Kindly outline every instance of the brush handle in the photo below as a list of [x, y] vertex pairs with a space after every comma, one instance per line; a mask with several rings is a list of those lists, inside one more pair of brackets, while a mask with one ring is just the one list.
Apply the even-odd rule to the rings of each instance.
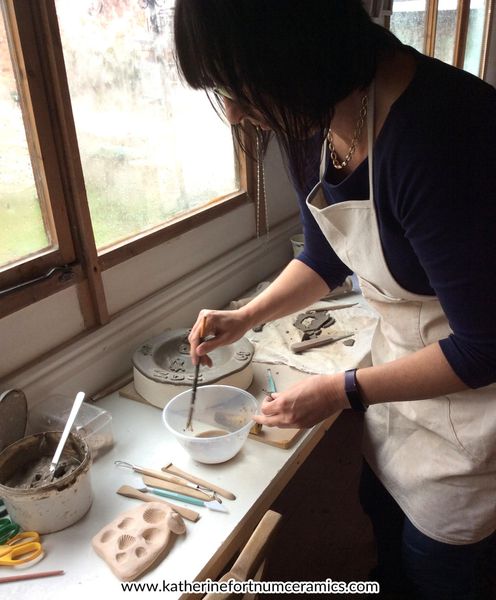
[[74, 401], [68, 418], [58, 444], [56, 450], [49, 468], [49, 471], [54, 479], [54, 475], [71, 429], [74, 422], [85, 397], [85, 392], [79, 391]]
[[200, 500], [209, 501], [214, 499], [213, 494], [208, 494], [192, 487], [188, 487], [156, 478], [145, 475], [142, 478], [145, 485], [165, 490], [174, 492], [193, 497]]
[[[154, 502], [158, 500], [151, 494], [142, 492], [139, 490], [131, 486], [123, 485], [117, 491], [118, 494], [129, 497], [141, 500], [145, 502]], [[180, 515], [188, 520], [195, 522], [200, 518], [200, 514], [197, 512], [162, 500], [160, 501], [167, 505]]]
[[205, 502], [202, 500], [181, 494], [176, 492], [160, 490], [156, 489], [150, 489], [150, 493], [163, 497], [181, 501], [195, 505], [202, 506], [206, 506]]
[[[142, 467], [133, 465], [133, 470], [138, 473], [151, 477], [165, 481], [183, 486], [190, 487], [195, 490], [198, 489], [195, 484], [191, 482], [185, 478], [180, 477], [161, 471]], [[208, 494], [208, 490], [201, 490]]]

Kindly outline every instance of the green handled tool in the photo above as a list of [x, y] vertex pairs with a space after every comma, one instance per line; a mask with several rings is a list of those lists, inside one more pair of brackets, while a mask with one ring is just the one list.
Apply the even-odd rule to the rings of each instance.
[[170, 499], [177, 500], [199, 506], [204, 506], [212, 510], [220, 512], [228, 512], [226, 507], [217, 501], [206, 501], [181, 494], [181, 493], [169, 491], [159, 490], [155, 488], [146, 486], [148, 487], [141, 487], [139, 491], [147, 492]]

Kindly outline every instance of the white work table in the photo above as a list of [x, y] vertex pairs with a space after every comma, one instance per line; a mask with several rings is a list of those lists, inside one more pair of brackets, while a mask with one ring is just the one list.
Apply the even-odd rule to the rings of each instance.
[[[96, 460], [91, 469], [94, 498], [90, 510], [82, 520], [63, 531], [41, 536], [46, 555], [42, 561], [31, 568], [32, 572], [64, 569], [63, 576], [0, 584], [0, 593], [3, 600], [37, 596], [48, 600], [67, 599], [73, 597], [124, 598], [156, 592], [123, 591], [120, 583], [103, 560], [97, 556], [91, 545], [91, 539], [101, 528], [115, 519], [120, 513], [138, 505], [140, 501], [117, 495], [116, 491], [121, 485], [132, 482], [136, 475], [114, 466], [114, 461], [121, 460], [152, 469], [158, 469], [170, 462], [182, 469], [236, 493], [236, 501], [222, 500], [229, 510], [227, 514], [177, 502], [200, 513], [202, 518], [196, 523], [185, 520], [187, 530], [185, 536], [177, 536], [167, 557], [136, 581], [157, 584], [218, 578], [224, 571], [225, 565], [246, 541], [254, 527], [324, 434], [334, 418], [308, 431], [289, 449], [282, 449], [249, 439], [238, 455], [224, 464], [206, 465], [194, 462], [167, 431], [162, 423], [160, 409], [124, 398], [116, 391], [97, 404], [111, 413], [114, 442], [113, 448]], [[255, 378], [250, 391], [261, 399], [266, 366], [254, 364]], [[285, 385], [302, 378], [303, 374], [285, 367], [277, 366]], [[179, 593], [159, 592], [161, 598], [186, 598]], [[21, 574], [18, 570], [2, 569], [0, 575]]]

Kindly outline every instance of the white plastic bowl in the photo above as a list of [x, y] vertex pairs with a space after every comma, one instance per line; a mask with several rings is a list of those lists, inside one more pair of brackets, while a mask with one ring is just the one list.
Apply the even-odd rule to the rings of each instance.
[[192, 424], [193, 430], [185, 431], [191, 402], [191, 389], [183, 392], [174, 397], [165, 407], [162, 414], [164, 424], [177, 440], [186, 450], [195, 461], [211, 464], [224, 462], [235, 456], [239, 451], [248, 437], [249, 431], [253, 424], [252, 416], [257, 412], [258, 405], [254, 396], [244, 390], [235, 387], [223, 385], [208, 385], [198, 387], [195, 401]]

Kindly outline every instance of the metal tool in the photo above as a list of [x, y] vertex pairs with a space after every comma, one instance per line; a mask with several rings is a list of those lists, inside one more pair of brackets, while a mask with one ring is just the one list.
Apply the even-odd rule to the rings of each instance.
[[199, 506], [204, 506], [212, 510], [220, 512], [228, 512], [227, 508], [222, 504], [215, 500], [209, 501], [202, 500], [171, 491], [160, 490], [150, 487], [144, 487], [139, 490], [143, 492], [147, 492], [170, 499], [177, 500]]
[[269, 367], [267, 370], [267, 380], [266, 389], [269, 394], [277, 392], [277, 390], [275, 382], [271, 371]]
[[76, 418], [85, 396], [84, 392], [80, 391], [76, 396], [67, 421], [64, 428], [51, 463], [49, 468], [49, 472], [51, 476], [50, 480], [53, 480], [55, 476], [57, 467], [71, 429]]
[[311, 309], [315, 312], [330, 312], [343, 309], [352, 307], [358, 305], [358, 302], [354, 302], [352, 303], [348, 303], [332, 305], [326, 307]]
[[43, 557], [43, 550], [40, 541], [39, 533], [32, 531], [19, 533], [13, 537], [5, 544], [0, 546], [0, 565], [14, 567], [25, 567], [33, 565]]
[[[149, 469], [147, 468], [138, 466], [125, 461], [113, 461], [116, 466], [126, 469], [130, 469], [137, 473], [165, 481], [170, 483], [200, 491], [202, 492], [214, 494], [215, 490], [205, 485], [196, 484], [183, 477], [178, 476], [158, 470]], [[175, 491], [183, 491], [181, 490], [172, 490]]]
[[[157, 498], [151, 494], [142, 492], [138, 489], [128, 485], [122, 485], [117, 491], [117, 493], [124, 496], [141, 500], [147, 502], [157, 501]], [[170, 503], [165, 500], [160, 500], [183, 517], [191, 521], [196, 522], [200, 517], [199, 513], [190, 509]]]
[[205, 489], [209, 489], [230, 500], [235, 500], [236, 496], [231, 492], [215, 484], [206, 481], [188, 473], [169, 463], [160, 469], [164, 472], [173, 474], [185, 479], [193, 483], [203, 487]]
[[[195, 366], [194, 377], [192, 389], [191, 399], [186, 426], [186, 430], [193, 430], [192, 423], [194, 408], [196, 397], [200, 365], [200, 360], [198, 357], [198, 361]], [[203, 316], [200, 328], [200, 344], [204, 341], [205, 328], [206, 316]]]
[[[266, 370], [267, 380], [266, 387], [261, 390], [269, 397], [273, 400], [272, 394], [278, 391], [271, 371], [269, 368]], [[262, 423], [257, 423], [255, 422], [252, 426], [250, 430], [250, 434], [256, 435], [260, 435], [263, 427]]]

